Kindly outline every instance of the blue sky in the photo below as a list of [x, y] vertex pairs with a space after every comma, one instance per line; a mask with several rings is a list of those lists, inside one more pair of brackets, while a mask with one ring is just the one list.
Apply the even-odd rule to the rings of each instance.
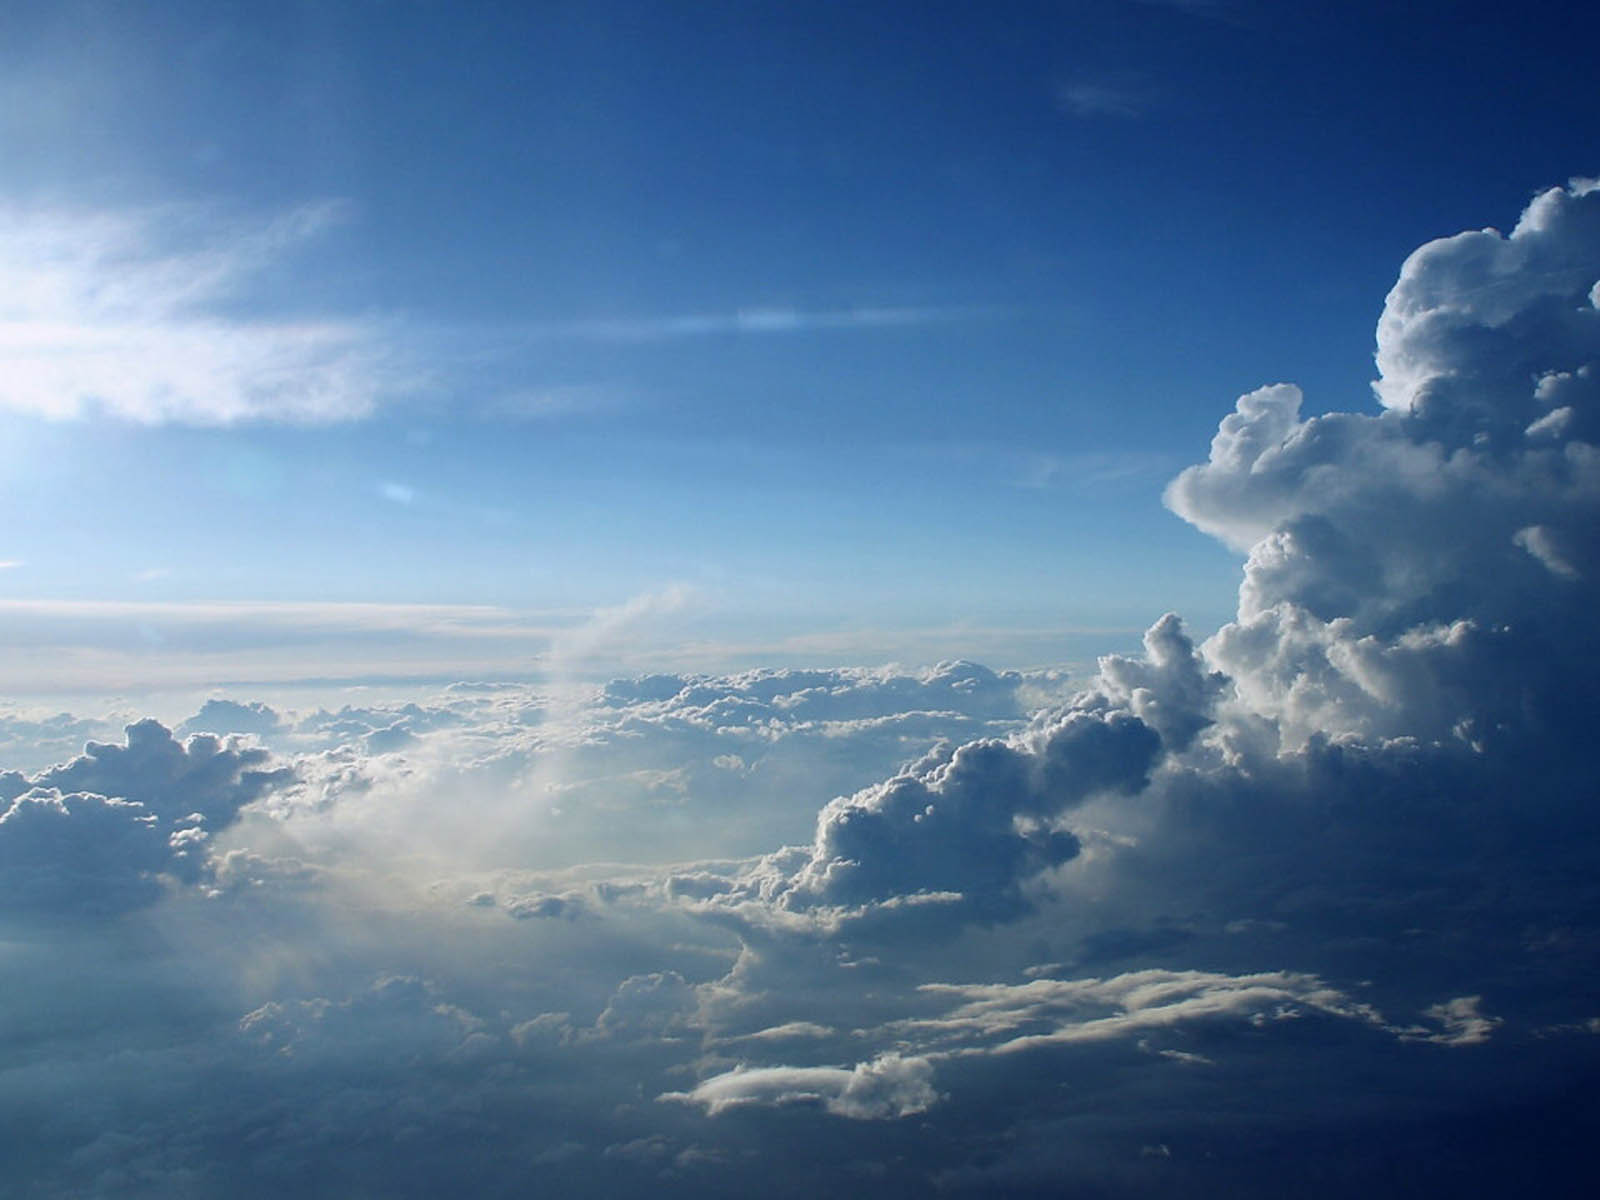
[[[866, 629], [933, 630], [913, 658], [985, 652], [1009, 661], [1059, 661], [1075, 651], [1047, 636], [997, 640], [975, 631], [1136, 630], [1171, 606], [1210, 628], [1232, 611], [1238, 561], [1160, 507], [1161, 484], [1197, 456], [1233, 396], [1266, 382], [1299, 381], [1312, 411], [1368, 405], [1373, 319], [1402, 256], [1424, 239], [1518, 209], [1532, 188], [1592, 168], [1588, 72], [1566, 50], [1594, 21], [1562, 6], [1350, 5], [1308, 14], [1273, 5], [1091, 2], [996, 5], [560, 4], [116, 5], [8, 6], [3, 33], [8, 273], [31, 280], [9, 315], [29, 368], [6, 385], [6, 593], [26, 600], [484, 603], [519, 612], [586, 612], [673, 587], [690, 588], [698, 644]], [[125, 398], [120, 417], [92, 399], [111, 385]], [[116, 382], [88, 370], [87, 337]], [[255, 389], [244, 411], [221, 397]]]

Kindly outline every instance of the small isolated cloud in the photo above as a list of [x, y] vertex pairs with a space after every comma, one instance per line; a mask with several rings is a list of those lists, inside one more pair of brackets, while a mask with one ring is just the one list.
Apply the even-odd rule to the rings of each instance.
[[60, 419], [102, 414], [142, 423], [224, 425], [250, 421], [325, 422], [364, 417], [399, 380], [375, 327], [365, 322], [317, 317], [245, 317], [238, 313], [251, 279], [326, 231], [341, 215], [338, 204], [310, 205], [255, 227], [225, 222], [185, 208], [106, 213], [0, 208], [0, 352], [8, 365], [0, 386], [0, 407]]
[[1503, 1023], [1500, 1018], [1481, 1012], [1481, 997], [1474, 995], [1457, 997], [1445, 1002], [1431, 1006], [1424, 1011], [1424, 1016], [1441, 1026], [1438, 1032], [1423, 1035], [1424, 1040], [1443, 1045], [1460, 1046], [1478, 1045], [1488, 1041], [1494, 1030]]
[[797, 1067], [741, 1068], [707, 1079], [688, 1093], [666, 1093], [660, 1099], [700, 1105], [712, 1116], [739, 1106], [817, 1105], [832, 1115], [860, 1120], [894, 1119], [925, 1111], [939, 1100], [932, 1084], [933, 1067], [926, 1059], [890, 1054], [850, 1068], [824, 1067]]

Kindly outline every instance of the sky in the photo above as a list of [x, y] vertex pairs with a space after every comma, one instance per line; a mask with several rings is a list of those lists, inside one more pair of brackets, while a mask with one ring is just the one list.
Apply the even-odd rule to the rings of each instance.
[[1588, 55], [1600, 18], [1578, 4], [1285, 6], [1244, 0], [1078, 0], [995, 4], [350, 3], [8, 4], [0, 14], [0, 1019], [0, 1196], [490, 1195], [1269, 1196], [1573, 1194], [1600, 1075], [1594, 794], [1600, 497], [1600, 132]]
[[[350, 656], [333, 675], [439, 677], [498, 656], [516, 673], [536, 664], [548, 630], [650, 596], [678, 596], [655, 646], [675, 666], [755, 665], [786, 653], [825, 663], [842, 637], [858, 660], [924, 662], [965, 655], [1018, 667], [1124, 648], [1169, 606], [1210, 628], [1232, 613], [1238, 561], [1163, 508], [1160, 488], [1209, 438], [1218, 405], [1261, 383], [1296, 380], [1313, 410], [1370, 408], [1372, 327], [1399, 260], [1429, 237], [1513, 215], [1535, 189], [1590, 168], [1581, 7], [1349, 6], [1316, 15], [1246, 4], [1087, 2], [997, 6], [696, 4], [444, 5], [9, 5], [4, 17], [3, 234], [8, 360], [4, 407], [6, 596], [36, 605], [265, 603], [493, 606], [528, 631], [519, 641], [443, 645], [412, 666]], [[174, 608], [150, 613], [169, 655], [151, 658], [124, 617], [64, 609], [94, 655], [6, 656], [0, 679], [35, 692], [262, 677], [263, 663], [182, 667], [169, 656], [189, 625]], [[282, 648], [273, 679], [325, 677], [299, 644]]]

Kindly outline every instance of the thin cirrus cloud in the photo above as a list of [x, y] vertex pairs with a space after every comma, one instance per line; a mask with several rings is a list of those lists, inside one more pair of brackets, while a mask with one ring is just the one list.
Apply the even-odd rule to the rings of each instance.
[[[265, 422], [317, 425], [370, 417], [387, 401], [421, 387], [425, 372], [404, 358], [378, 321], [337, 316], [240, 316], [252, 279], [281, 263], [342, 220], [345, 206], [329, 202], [306, 205], [255, 226], [222, 219], [190, 206], [126, 212], [93, 212], [0, 207], [0, 352], [9, 367], [0, 387], [0, 407], [60, 420], [105, 415], [142, 424], [230, 425]], [[977, 320], [996, 314], [982, 307], [874, 306], [816, 309], [758, 305], [725, 312], [555, 320], [525, 326], [518, 341], [572, 341], [611, 344], [663, 342], [691, 338], [904, 328]], [[490, 408], [490, 415], [541, 418], [615, 409], [626, 398], [613, 389], [567, 388], [515, 393]]]
[[[642, 656], [663, 637], [681, 637], [672, 622], [691, 621], [707, 600], [687, 585], [672, 584], [611, 607], [520, 610], [491, 605], [317, 601], [112, 601], [0, 599], [0, 686], [24, 691], [191, 686], [219, 680], [273, 682], [479, 677], [550, 670], [585, 676], [613, 671], [620, 659]], [[404, 495], [390, 495], [397, 504], [410, 502]]]
[[837, 330], [857, 330], [908, 327], [966, 321], [995, 315], [994, 310], [981, 307], [864, 307], [806, 310], [787, 307], [750, 307], [731, 312], [616, 318], [602, 318], [549, 322], [531, 326], [527, 335], [538, 340], [578, 340], [615, 343], [648, 342], [727, 335], [772, 335]]
[[581, 621], [581, 614], [569, 612], [520, 613], [494, 606], [276, 601], [208, 602], [86, 601], [0, 599], [0, 686], [18, 691], [193, 686], [220, 679], [291, 680], [307, 678], [454, 673], [470, 663], [478, 671], [515, 664], [527, 669], [560, 632]]
[[1148, 86], [1133, 80], [1113, 80], [1087, 78], [1062, 81], [1055, 87], [1055, 98], [1060, 111], [1079, 118], [1134, 118], [1144, 115], [1154, 103], [1154, 96]]
[[365, 416], [403, 383], [391, 350], [371, 323], [340, 318], [247, 318], [228, 308], [245, 297], [251, 280], [330, 228], [341, 216], [341, 205], [325, 203], [300, 208], [255, 227], [227, 222], [191, 208], [160, 208], [124, 214], [0, 208], [0, 348], [8, 367], [0, 388], [0, 407], [62, 420], [100, 413], [143, 424], [178, 423], [213, 425], [268, 421], [320, 424]]

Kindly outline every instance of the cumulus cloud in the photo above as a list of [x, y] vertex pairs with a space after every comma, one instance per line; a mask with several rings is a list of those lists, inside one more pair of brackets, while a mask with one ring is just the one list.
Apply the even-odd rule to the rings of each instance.
[[375, 981], [366, 991], [339, 1002], [320, 998], [292, 1002], [269, 1002], [239, 1019], [240, 1037], [283, 1058], [366, 1058], [374, 1046], [382, 1050], [404, 1047], [404, 1053], [419, 1059], [461, 1058], [483, 1050], [494, 1038], [482, 1032], [484, 1023], [471, 1013], [440, 998], [435, 987], [426, 980], [408, 976], [385, 976]]
[[206, 701], [198, 712], [179, 726], [177, 732], [184, 735], [200, 732], [219, 733], [244, 733], [267, 737], [284, 731], [283, 719], [270, 707], [259, 702], [242, 703], [224, 698], [211, 698]]
[[[614, 680], [597, 689], [559, 685], [456, 685], [420, 700], [276, 715], [281, 726], [264, 735], [278, 751], [302, 753], [297, 799], [337, 824], [380, 804], [393, 816], [397, 833], [502, 867], [582, 861], [584, 856], [666, 861], [762, 853], [777, 839], [801, 839], [813, 832], [819, 807], [919, 759], [937, 745], [1021, 730], [1036, 699], [1060, 694], [1063, 682], [1055, 673], [994, 672], [967, 662], [948, 662], [918, 673], [893, 669], [757, 670], [722, 676], [661, 674]], [[265, 726], [267, 714], [210, 705], [189, 724]], [[460, 841], [476, 830], [484, 843], [470, 855]]]
[[171, 866], [173, 848], [155, 816], [141, 803], [80, 792], [64, 795], [54, 788], [33, 788], [10, 800], [0, 819], [0, 907], [7, 911], [28, 910], [48, 913], [113, 912], [151, 902], [160, 892], [154, 875]]
[[1600, 321], [1593, 294], [1600, 267], [1600, 193], [1590, 181], [1538, 195], [1508, 237], [1489, 229], [1432, 242], [1408, 258], [1378, 325], [1381, 413], [1301, 417], [1299, 389], [1281, 384], [1245, 395], [1217, 432], [1208, 462], [1183, 472], [1168, 489], [1167, 502], [1179, 515], [1248, 554], [1237, 617], [1206, 644], [1207, 660], [1230, 676], [1244, 706], [1277, 723], [1291, 746], [1313, 735], [1483, 740], [1556, 727], [1576, 718], [1573, 698], [1593, 696], [1582, 664], [1597, 651], [1587, 611], [1600, 551], [1600, 451], [1593, 442]]
[[204, 871], [211, 833], [230, 826], [243, 806], [292, 780], [292, 769], [275, 763], [266, 750], [199, 733], [179, 743], [161, 723], [148, 719], [127, 726], [125, 744], [89, 742], [82, 756], [27, 777], [17, 772], [0, 772], [0, 862], [5, 866], [0, 908], [44, 912], [108, 912], [140, 906], [159, 896], [158, 875], [194, 882]]
[[178, 422], [213, 425], [252, 421], [328, 422], [364, 416], [400, 381], [376, 330], [364, 323], [316, 318], [242, 318], [233, 307], [251, 278], [331, 226], [341, 213], [337, 204], [302, 208], [257, 227], [230, 226], [193, 211], [151, 210], [140, 213], [76, 213], [10, 208], [0, 212], [0, 341], [9, 368], [0, 388], [0, 405], [57, 419], [101, 413], [143, 423]]
[[1506, 236], [1491, 228], [1429, 242], [1407, 258], [1378, 323], [1377, 362], [1381, 376], [1374, 389], [1385, 408], [1415, 416], [1425, 428], [1458, 441], [1483, 435], [1514, 438], [1558, 408], [1571, 408], [1575, 434], [1591, 439], [1596, 431], [1596, 358], [1600, 353], [1600, 316], [1596, 307], [1597, 262], [1600, 258], [1600, 181], [1584, 179], [1539, 193]]
[[76, 754], [89, 739], [109, 737], [120, 730], [120, 723], [105, 717], [87, 717], [67, 712], [9, 706], [0, 709], [0, 763], [11, 769], [26, 772], [58, 763]]
[[[162, 723], [148, 718], [126, 726], [124, 744], [89, 742], [82, 754], [67, 763], [36, 774], [26, 781], [31, 787], [79, 790], [132, 800], [145, 806], [161, 820], [173, 820], [195, 814], [216, 825], [230, 823], [240, 808], [273, 787], [290, 782], [292, 770], [275, 762], [268, 751], [234, 739], [196, 733], [180, 743]], [[12, 773], [0, 777], [0, 795], [20, 790], [24, 780]]]
[[831, 802], [821, 813], [810, 857], [778, 894], [784, 906], [853, 905], [922, 893], [946, 893], [960, 898], [981, 915], [1003, 915], [1019, 904], [1018, 885], [1031, 875], [1072, 858], [1079, 846], [1072, 835], [1051, 823], [1063, 810], [1099, 791], [1134, 789], [1143, 782], [1159, 747], [1159, 738], [1143, 721], [1119, 712], [1104, 715], [1073, 711], [1058, 723], [1028, 735], [1019, 746], [999, 741], [976, 742], [933, 754], [904, 775], [852, 797]]
[[1221, 690], [1221, 677], [1204, 672], [1177, 617], [1168, 615], [1147, 636], [1148, 657], [1137, 661], [1111, 655], [1104, 661], [1100, 686], [1081, 693], [1064, 709], [1038, 715], [1027, 729], [999, 738], [936, 747], [890, 780], [832, 800], [819, 812], [812, 844], [770, 854], [738, 880], [674, 879], [679, 895], [700, 891], [712, 906], [750, 914], [749, 902], [793, 913], [814, 913], [828, 921], [888, 918], [891, 912], [918, 922], [1010, 919], [1030, 907], [1023, 890], [1035, 877], [1076, 857], [1080, 842], [1065, 822], [1070, 811], [1094, 796], [1134, 793], [1145, 786], [1166, 742], [1181, 748], [1211, 719], [1206, 715]]

